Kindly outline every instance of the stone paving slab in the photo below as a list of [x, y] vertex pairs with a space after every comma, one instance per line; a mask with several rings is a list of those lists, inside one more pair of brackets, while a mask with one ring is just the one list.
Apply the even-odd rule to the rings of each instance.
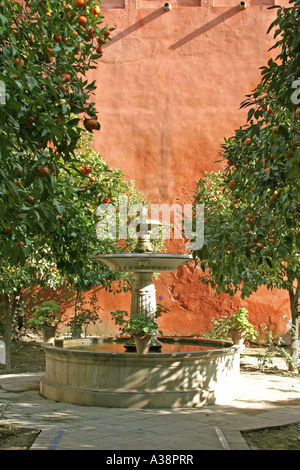
[[238, 399], [224, 405], [211, 405], [195, 409], [145, 409], [139, 410], [116, 408], [106, 408], [88, 407], [58, 402], [46, 399], [39, 394], [39, 382], [43, 374], [8, 374], [0, 376], [0, 411], [3, 415], [0, 424], [12, 424], [18, 426], [29, 427], [42, 430], [31, 449], [36, 450], [104, 450], [109, 452], [114, 450], [123, 451], [161, 450], [177, 452], [208, 450], [249, 450], [247, 445], [240, 431], [292, 423], [300, 421], [300, 379], [257, 373], [241, 373], [242, 385], [241, 393]]

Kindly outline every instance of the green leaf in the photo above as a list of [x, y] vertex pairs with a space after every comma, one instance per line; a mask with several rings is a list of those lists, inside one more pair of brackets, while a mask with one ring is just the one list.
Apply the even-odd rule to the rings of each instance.
[[4, 202], [0, 199], [0, 219], [3, 219], [5, 215], [5, 206]]
[[255, 109], [253, 108], [249, 110], [248, 114], [247, 121], [251, 121], [250, 120], [255, 112]]
[[4, 15], [0, 14], [0, 19], [3, 25], [7, 24], [8, 22], [8, 17], [7, 19]]
[[288, 131], [285, 126], [279, 125], [279, 133], [287, 140], [291, 139], [290, 138], [290, 136]]
[[68, 105], [67, 107], [66, 103], [62, 103], [62, 110], [63, 114], [67, 114], [68, 112]]
[[31, 91], [35, 88], [39, 88], [39, 84], [38, 84], [37, 80], [34, 80], [36, 79], [30, 76], [26, 75], [27, 82], [30, 90]]

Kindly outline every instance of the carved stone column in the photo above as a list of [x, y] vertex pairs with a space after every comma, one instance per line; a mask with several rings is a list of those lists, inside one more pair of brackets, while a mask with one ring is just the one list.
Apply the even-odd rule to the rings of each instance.
[[154, 318], [156, 310], [156, 293], [155, 286], [152, 280], [152, 273], [148, 272], [136, 272], [135, 275], [135, 280], [132, 287], [131, 311], [131, 315], [136, 314], [140, 314]]
[[[151, 318], [156, 320], [156, 291], [155, 286], [152, 280], [152, 272], [135, 272], [135, 279], [132, 287], [131, 308], [131, 316], [136, 314], [140, 314]], [[157, 339], [157, 335], [153, 335], [151, 342], [150, 351], [161, 350], [162, 343]], [[125, 347], [128, 351], [135, 350], [135, 346], [133, 338], [129, 338], [131, 339], [125, 343]]]

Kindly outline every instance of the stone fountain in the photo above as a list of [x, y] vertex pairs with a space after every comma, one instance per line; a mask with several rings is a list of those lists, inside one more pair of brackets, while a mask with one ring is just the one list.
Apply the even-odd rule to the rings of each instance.
[[[235, 397], [239, 389], [239, 367], [240, 361], [239, 348], [228, 342], [224, 342], [200, 339], [182, 339], [176, 338], [166, 339], [167, 343], [178, 344], [180, 340], [187, 346], [183, 352], [160, 352], [164, 340], [159, 341], [154, 337], [149, 353], [144, 355], [133, 352], [134, 346], [130, 340], [123, 342], [123, 352], [116, 348], [117, 338], [94, 338], [79, 340], [58, 340], [55, 345], [43, 344], [46, 355], [46, 373], [40, 384], [40, 391], [43, 396], [54, 400], [92, 406], [135, 408], [158, 408], [197, 407], [212, 403], [225, 403]], [[154, 317], [156, 310], [156, 299], [155, 286], [152, 279], [153, 273], [172, 272], [192, 261], [192, 256], [185, 254], [173, 254], [153, 253], [151, 242], [151, 232], [160, 222], [153, 220], [148, 220], [142, 210], [141, 217], [137, 226], [139, 233], [136, 253], [110, 254], [98, 254], [93, 259], [113, 271], [134, 273], [135, 279], [132, 287], [131, 314], [139, 314]], [[113, 347], [107, 349], [108, 344]]]
[[[183, 254], [173, 254], [153, 253], [153, 248], [151, 242], [151, 233], [160, 225], [159, 221], [152, 219], [147, 219], [147, 209], [142, 205], [140, 217], [136, 226], [138, 241], [135, 249], [135, 253], [117, 254], [101, 254], [92, 258], [113, 271], [122, 272], [132, 272], [135, 276], [131, 292], [131, 304], [130, 315], [140, 314], [154, 318], [156, 314], [156, 292], [155, 285], [152, 279], [154, 273], [169, 272], [174, 271], [192, 261], [193, 259], [191, 255]], [[161, 344], [156, 338], [153, 338], [150, 350], [160, 350]], [[125, 349], [130, 350], [135, 349], [134, 342], [130, 341], [125, 344]]]

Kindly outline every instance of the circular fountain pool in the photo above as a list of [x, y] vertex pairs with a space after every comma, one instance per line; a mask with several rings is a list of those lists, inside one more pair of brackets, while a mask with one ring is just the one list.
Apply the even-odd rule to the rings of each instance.
[[46, 356], [46, 372], [40, 384], [40, 391], [42, 395], [53, 400], [91, 406], [131, 408], [163, 408], [198, 407], [209, 404], [225, 403], [237, 396], [240, 371], [240, 359], [239, 348], [230, 343], [202, 339], [166, 338], [160, 339], [162, 343], [162, 352], [154, 352], [144, 355], [124, 351], [124, 341], [111, 338], [89, 338], [82, 340], [65, 340], [57, 341], [54, 346], [47, 344], [43, 345]]

